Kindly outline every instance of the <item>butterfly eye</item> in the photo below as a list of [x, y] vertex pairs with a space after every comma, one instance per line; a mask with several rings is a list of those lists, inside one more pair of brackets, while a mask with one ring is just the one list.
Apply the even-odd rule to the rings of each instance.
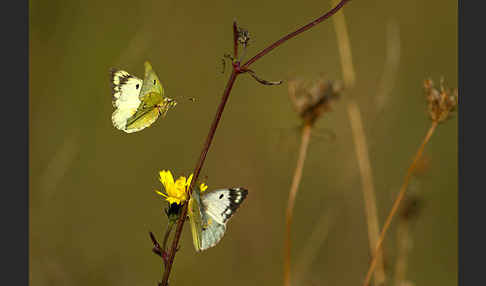
[[156, 84], [156, 80], [154, 80], [154, 86]]
[[139, 84], [137, 84], [136, 87], [137, 90], [139, 88]]
[[224, 196], [222, 193], [219, 197], [219, 199], [222, 199]]

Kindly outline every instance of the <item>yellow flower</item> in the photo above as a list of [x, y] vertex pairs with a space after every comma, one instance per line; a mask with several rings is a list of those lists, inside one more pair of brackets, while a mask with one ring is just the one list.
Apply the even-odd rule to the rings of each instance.
[[165, 194], [157, 190], [156, 191], [159, 195], [163, 196], [170, 204], [174, 203], [181, 204], [187, 200], [186, 188], [185, 187], [186, 181], [186, 177], [180, 177], [174, 182], [173, 176], [169, 170], [164, 170], [159, 172], [160, 180], [163, 185], [165, 189]]
[[[157, 190], [155, 190], [156, 193], [164, 197], [166, 201], [167, 201], [171, 204], [173, 203], [180, 204], [184, 203], [187, 199], [187, 192], [191, 183], [193, 177], [193, 173], [187, 178], [181, 175], [175, 182], [172, 175], [169, 170], [164, 170], [159, 172], [160, 180], [163, 185], [165, 189], [165, 194]], [[201, 192], [205, 191], [209, 187], [205, 184], [203, 182], [200, 186]]]

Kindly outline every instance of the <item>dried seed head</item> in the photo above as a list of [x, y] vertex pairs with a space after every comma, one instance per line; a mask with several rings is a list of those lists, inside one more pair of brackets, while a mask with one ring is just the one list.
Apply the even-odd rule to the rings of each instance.
[[322, 115], [323, 113], [331, 110], [331, 106], [330, 102], [338, 98], [343, 89], [341, 82], [337, 81], [324, 80], [321, 76], [318, 80], [311, 82], [296, 79], [288, 81], [288, 92], [294, 108], [301, 118], [306, 122], [312, 124], [316, 121], [318, 117]]
[[440, 90], [436, 89], [432, 80], [428, 79], [424, 81], [425, 96], [427, 101], [427, 110], [431, 119], [436, 122], [441, 123], [450, 118], [451, 114], [455, 109], [458, 103], [458, 89], [452, 89], [447, 88], [444, 84], [444, 80], [445, 79], [441, 78], [440, 85]]

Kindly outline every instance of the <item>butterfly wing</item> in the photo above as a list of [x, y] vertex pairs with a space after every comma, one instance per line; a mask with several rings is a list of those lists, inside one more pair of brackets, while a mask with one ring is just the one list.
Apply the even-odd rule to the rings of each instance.
[[220, 224], [215, 221], [212, 221], [210, 217], [206, 222], [206, 226], [203, 229], [201, 238], [201, 242], [200, 251], [202, 251], [214, 246], [221, 240], [224, 235], [226, 228], [225, 224]]
[[141, 102], [139, 97], [143, 83], [142, 80], [122, 70], [112, 69], [110, 78], [112, 85], [112, 92], [113, 96], [112, 103], [115, 108], [115, 110], [112, 115], [112, 121], [114, 126], [118, 129], [125, 131], [127, 120], [135, 114]]
[[127, 120], [125, 132], [130, 133], [139, 131], [151, 125], [156, 121], [160, 114], [158, 107], [148, 107], [142, 105], [135, 113], [134, 115]]
[[247, 195], [248, 191], [243, 188], [231, 188], [229, 189], [221, 189], [212, 191], [204, 194], [201, 198], [201, 203], [204, 208], [204, 213], [206, 213], [216, 221], [220, 224], [226, 224], [227, 221], [238, 208], [241, 203], [243, 202]]
[[199, 194], [199, 190], [195, 189], [189, 201], [188, 210], [189, 221], [190, 223], [194, 246], [197, 252], [201, 251], [201, 238], [203, 226], [202, 216], [201, 211], [201, 207]]
[[142, 87], [141, 86], [141, 91], [139, 95], [140, 100], [144, 100], [147, 95], [153, 93], [158, 95], [159, 97], [159, 101], [162, 102], [164, 97], [164, 90], [160, 81], [157, 75], [153, 70], [151, 64], [147, 61], [143, 64], [145, 64], [145, 75]]
[[199, 251], [205, 250], [216, 245], [222, 238], [226, 230], [226, 223], [239, 206], [247, 196], [247, 190], [242, 188], [234, 188], [232, 189], [221, 189], [205, 193], [200, 198], [201, 203], [202, 225], [202, 230]]

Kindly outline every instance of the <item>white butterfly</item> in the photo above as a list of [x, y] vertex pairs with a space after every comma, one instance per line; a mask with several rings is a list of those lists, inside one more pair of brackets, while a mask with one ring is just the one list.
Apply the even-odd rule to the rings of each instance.
[[150, 64], [147, 60], [145, 63], [145, 76], [143, 81], [125, 71], [112, 69], [111, 72], [111, 79], [113, 91], [113, 98], [112, 103], [116, 110], [112, 113], [112, 120], [115, 127], [127, 133], [131, 133], [139, 131], [153, 124], [160, 116], [164, 117], [169, 109], [176, 106], [177, 102], [173, 99], [165, 96], [163, 87], [158, 77]]
[[214, 246], [222, 239], [226, 230], [226, 224], [238, 207], [246, 198], [248, 191], [243, 188], [220, 189], [208, 192], [200, 193], [199, 189], [195, 188], [189, 202], [188, 211], [193, 239], [194, 246], [197, 252], [202, 251]]
[[116, 108], [112, 115], [112, 122], [117, 129], [124, 130], [126, 129], [127, 120], [135, 114], [141, 102], [139, 96], [143, 82], [144, 81], [132, 75], [130, 75], [127, 71], [111, 69], [111, 76], [113, 95], [112, 103], [114, 108]]

